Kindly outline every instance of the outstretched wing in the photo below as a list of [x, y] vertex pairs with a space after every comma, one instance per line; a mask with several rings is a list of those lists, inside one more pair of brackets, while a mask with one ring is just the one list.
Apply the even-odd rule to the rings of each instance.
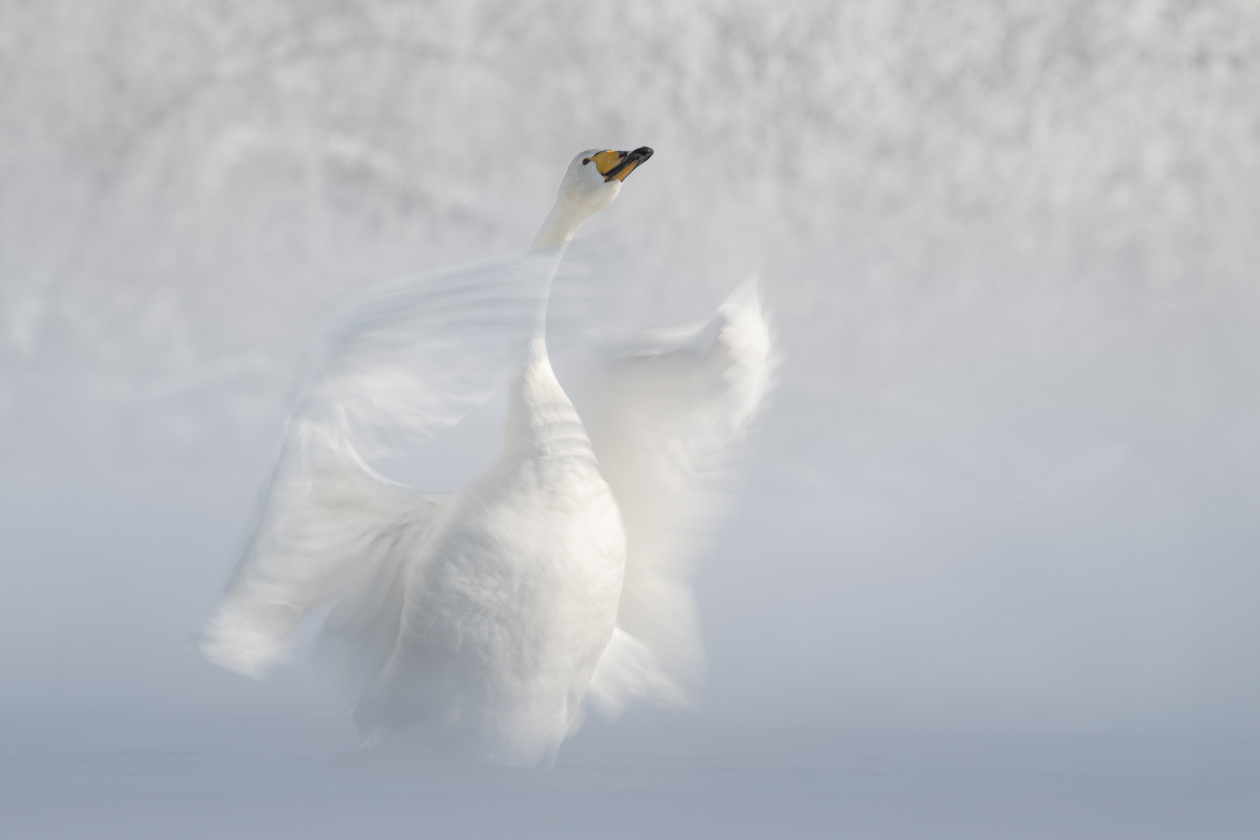
[[722, 455], [742, 432], [768, 392], [776, 362], [771, 334], [752, 281], [735, 290], [708, 323], [652, 331], [640, 337], [607, 363], [588, 430], [600, 465], [621, 509], [629, 541], [625, 578], [615, 634], [600, 662], [587, 694], [604, 711], [616, 715], [634, 695], [670, 706], [683, 705], [702, 666], [702, 655], [689, 574], [705, 523], [711, 519], [719, 496]]
[[260, 507], [250, 541], [221, 602], [204, 627], [199, 649], [217, 664], [257, 678], [288, 653], [293, 632], [310, 611], [329, 609], [316, 660], [344, 682], [355, 684], [371, 678], [392, 650], [400, 609], [399, 575], [405, 564], [423, 555], [423, 546], [442, 510], [442, 501], [381, 477], [364, 460], [407, 437], [430, 437], [458, 422], [469, 409], [491, 396], [516, 362], [541, 310], [554, 259], [527, 255], [398, 281], [373, 288], [347, 301], [328, 325], [286, 431], [281, 455]]
[[299, 415], [327, 422], [344, 413], [357, 447], [370, 458], [387, 453], [399, 439], [428, 438], [454, 425], [474, 406], [484, 401], [502, 384], [507, 367], [524, 359], [522, 350], [545, 306], [548, 286], [556, 267], [555, 255], [527, 254], [404, 279], [371, 288], [346, 302], [324, 332], [325, 338], [316, 344], [314, 371], [300, 400]]
[[[296, 416], [290, 421], [283, 450], [260, 510], [252, 537], [220, 604], [204, 626], [199, 650], [215, 664], [260, 679], [271, 664], [287, 658], [291, 635], [307, 613], [339, 601], [356, 604], [355, 612], [386, 607], [399, 559], [422, 539], [438, 503], [374, 473], [354, 448], [345, 425]], [[363, 628], [360, 635], [366, 641], [378, 628]]]

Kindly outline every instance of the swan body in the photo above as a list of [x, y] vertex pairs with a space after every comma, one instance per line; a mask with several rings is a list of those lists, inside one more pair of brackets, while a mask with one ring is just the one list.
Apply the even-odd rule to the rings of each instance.
[[[311, 612], [327, 610], [315, 662], [356, 695], [355, 721], [370, 740], [404, 730], [428, 752], [481, 763], [528, 766], [553, 763], [562, 740], [579, 724], [585, 695], [613, 714], [635, 696], [675, 706], [686, 701], [685, 676], [699, 665], [698, 637], [678, 532], [706, 463], [737, 433], [766, 390], [772, 359], [768, 332], [752, 287], [739, 290], [707, 325], [642, 337], [628, 353], [610, 355], [604, 393], [590, 434], [551, 370], [544, 333], [546, 299], [557, 262], [581, 223], [613, 201], [625, 177], [653, 153], [645, 148], [629, 152], [591, 150], [576, 156], [565, 175], [556, 202], [527, 256], [389, 285], [362, 298], [339, 329], [289, 423], [285, 444], [248, 548], [218, 609], [205, 625], [200, 648], [215, 663], [257, 678], [287, 654], [293, 629]], [[363, 458], [389, 431], [435, 435], [488, 394], [502, 369], [514, 369], [504, 447], [496, 464], [480, 479], [448, 496], [427, 496], [379, 476]]]
[[612, 633], [624, 574], [626, 543], [619, 512], [576, 412], [557, 382], [540, 342], [531, 342], [530, 363], [513, 385], [504, 453], [492, 471], [451, 498], [442, 522], [425, 547], [425, 555], [407, 567], [401, 624], [393, 656], [354, 713], [362, 729], [400, 728], [414, 724], [414, 715], [440, 708], [444, 715], [431, 746], [492, 762], [529, 765], [550, 760], [575, 721], [582, 696]]

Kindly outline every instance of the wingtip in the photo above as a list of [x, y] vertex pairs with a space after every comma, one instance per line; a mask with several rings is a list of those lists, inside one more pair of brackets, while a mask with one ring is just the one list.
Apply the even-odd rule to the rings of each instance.
[[755, 275], [751, 275], [739, 284], [728, 296], [722, 306], [754, 309], [760, 312], [762, 308], [760, 298], [760, 279]]
[[214, 665], [258, 681], [264, 681], [271, 667], [288, 659], [288, 646], [282, 642], [278, 644], [268, 636], [249, 626], [238, 618], [220, 613], [211, 618], [201, 632], [190, 639], [193, 649]]
[[752, 277], [739, 284], [718, 309], [718, 313], [723, 322], [721, 333], [736, 358], [747, 364], [761, 364], [774, 363], [777, 359], [775, 336], [769, 319], [760, 299], [759, 283], [756, 277]]

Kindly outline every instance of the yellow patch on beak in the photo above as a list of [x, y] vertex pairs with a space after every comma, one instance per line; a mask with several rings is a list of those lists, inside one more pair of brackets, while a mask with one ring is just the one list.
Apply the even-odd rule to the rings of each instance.
[[589, 160], [595, 163], [601, 175], [607, 176], [612, 169], [617, 166], [626, 155], [626, 153], [612, 150], [606, 150], [593, 155]]
[[606, 181], [616, 180], [622, 181], [641, 163], [653, 155], [653, 150], [647, 147], [642, 147], [630, 152], [610, 150], [601, 151], [583, 161], [584, 164], [594, 163]]

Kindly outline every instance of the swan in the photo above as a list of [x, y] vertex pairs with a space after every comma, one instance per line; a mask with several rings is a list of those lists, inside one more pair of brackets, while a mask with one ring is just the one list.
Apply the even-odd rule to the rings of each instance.
[[[582, 721], [584, 699], [613, 717], [634, 697], [670, 706], [686, 705], [702, 654], [686, 564], [695, 546], [681, 535], [703, 518], [704, 486], [720, 454], [745, 426], [769, 387], [774, 361], [770, 331], [751, 282], [737, 289], [709, 322], [652, 331], [599, 354], [600, 368], [588, 424], [583, 422], [553, 372], [545, 341], [546, 303], [559, 260], [581, 224], [615, 200], [626, 178], [654, 154], [646, 146], [632, 151], [586, 150], [575, 157], [564, 175], [555, 203], [527, 254], [396, 282], [360, 294], [331, 323], [286, 428], [282, 449], [241, 561], [199, 637], [200, 652], [215, 664], [258, 679], [290, 654], [294, 632], [307, 615], [324, 616], [314, 662], [354, 697], [353, 718], [367, 745], [402, 732], [428, 754], [504, 766], [553, 765], [561, 743]], [[409, 436], [433, 437], [493, 393], [504, 372], [510, 372], [508, 422], [501, 454], [489, 472], [454, 494], [428, 495], [384, 478], [369, 465], [370, 458]]]

